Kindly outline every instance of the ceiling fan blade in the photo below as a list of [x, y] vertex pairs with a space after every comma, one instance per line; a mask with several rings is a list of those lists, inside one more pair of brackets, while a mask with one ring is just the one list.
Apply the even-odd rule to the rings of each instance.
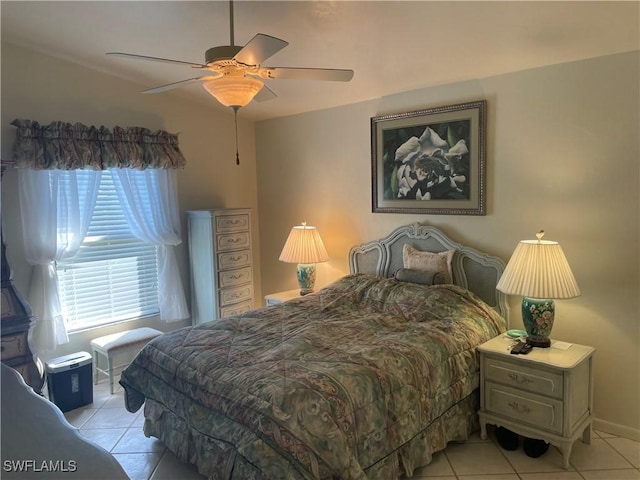
[[133, 54], [118, 52], [109, 52], [105, 54], [107, 55], [121, 57], [126, 58], [167, 63], [178, 64], [190, 66], [194, 68], [206, 68], [207, 66], [203, 64], [196, 63], [177, 60], [155, 57]]
[[270, 89], [265, 85], [264, 85], [254, 98], [257, 102], [261, 102], [271, 100], [277, 98], [277, 95]]
[[265, 60], [273, 55], [288, 45], [288, 42], [265, 34], [257, 33], [234, 57], [234, 59], [239, 62], [248, 65], [259, 65]]
[[216, 76], [212, 75], [205, 75], [207, 76], [202, 76], [184, 80], [167, 84], [149, 89], [143, 91], [142, 93], [148, 94], [152, 94], [159, 93], [194, 83], [208, 81], [217, 78]]
[[305, 68], [273, 67], [265, 67], [260, 69], [260, 76], [265, 78], [284, 79], [309, 80], [332, 81], [337, 81], [348, 82], [353, 78], [354, 70], [339, 69]]

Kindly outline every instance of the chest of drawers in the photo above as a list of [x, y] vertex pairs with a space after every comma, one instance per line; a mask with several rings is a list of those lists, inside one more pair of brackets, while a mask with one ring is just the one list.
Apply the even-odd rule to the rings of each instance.
[[557, 348], [554, 341], [551, 348], [535, 348], [527, 355], [510, 354], [509, 346], [514, 342], [503, 335], [495, 338], [478, 347], [481, 359], [481, 408], [479, 412], [482, 438], [486, 438], [486, 424], [492, 424], [504, 427], [526, 437], [544, 440], [558, 447], [563, 454], [563, 467], [568, 468], [571, 449], [575, 440], [581, 436], [585, 443], [590, 443], [592, 415], [592, 360], [594, 351], [592, 347], [574, 344], [566, 349]]
[[191, 303], [192, 323], [196, 324], [245, 312], [253, 308], [254, 304], [253, 271], [253, 262], [251, 240], [251, 213], [249, 209], [212, 209], [212, 210], [187, 211], [188, 221], [189, 248], [191, 275]]

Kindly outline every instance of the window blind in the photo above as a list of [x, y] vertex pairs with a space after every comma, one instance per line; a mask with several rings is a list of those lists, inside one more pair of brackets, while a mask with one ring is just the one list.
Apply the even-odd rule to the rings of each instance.
[[110, 172], [104, 170], [102, 174], [95, 208], [86, 237], [78, 251], [72, 258], [58, 262], [57, 269], [61, 304], [68, 331], [74, 331], [111, 323], [158, 314], [158, 247], [135, 238], [128, 227]]

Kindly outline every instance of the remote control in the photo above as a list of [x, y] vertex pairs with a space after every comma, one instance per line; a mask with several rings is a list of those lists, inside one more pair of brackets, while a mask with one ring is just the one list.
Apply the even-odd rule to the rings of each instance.
[[519, 353], [520, 354], [526, 355], [527, 354], [533, 349], [533, 346], [529, 344], [525, 343], [520, 350]]
[[518, 342], [511, 348], [510, 353], [513, 354], [519, 354], [521, 353], [523, 348], [526, 344], [522, 342]]

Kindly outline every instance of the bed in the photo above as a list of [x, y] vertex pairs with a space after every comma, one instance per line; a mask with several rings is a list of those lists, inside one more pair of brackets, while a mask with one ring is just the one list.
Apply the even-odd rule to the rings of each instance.
[[[387, 480], [411, 476], [416, 468], [430, 463], [433, 453], [443, 449], [449, 441], [464, 441], [477, 427], [479, 368], [476, 346], [505, 331], [508, 312], [504, 296], [494, 288], [504, 267], [502, 260], [454, 242], [434, 227], [415, 224], [398, 228], [384, 238], [353, 247], [349, 254], [350, 274], [315, 293], [280, 304], [170, 332], [151, 341], [122, 374], [126, 408], [133, 412], [144, 406], [144, 434], [157, 437], [182, 460], [196, 465], [200, 473], [212, 479], [351, 479]], [[444, 257], [452, 283], [443, 283], [443, 274], [414, 262], [425, 259], [441, 264]], [[416, 276], [429, 277], [427, 281], [418, 280]]]

